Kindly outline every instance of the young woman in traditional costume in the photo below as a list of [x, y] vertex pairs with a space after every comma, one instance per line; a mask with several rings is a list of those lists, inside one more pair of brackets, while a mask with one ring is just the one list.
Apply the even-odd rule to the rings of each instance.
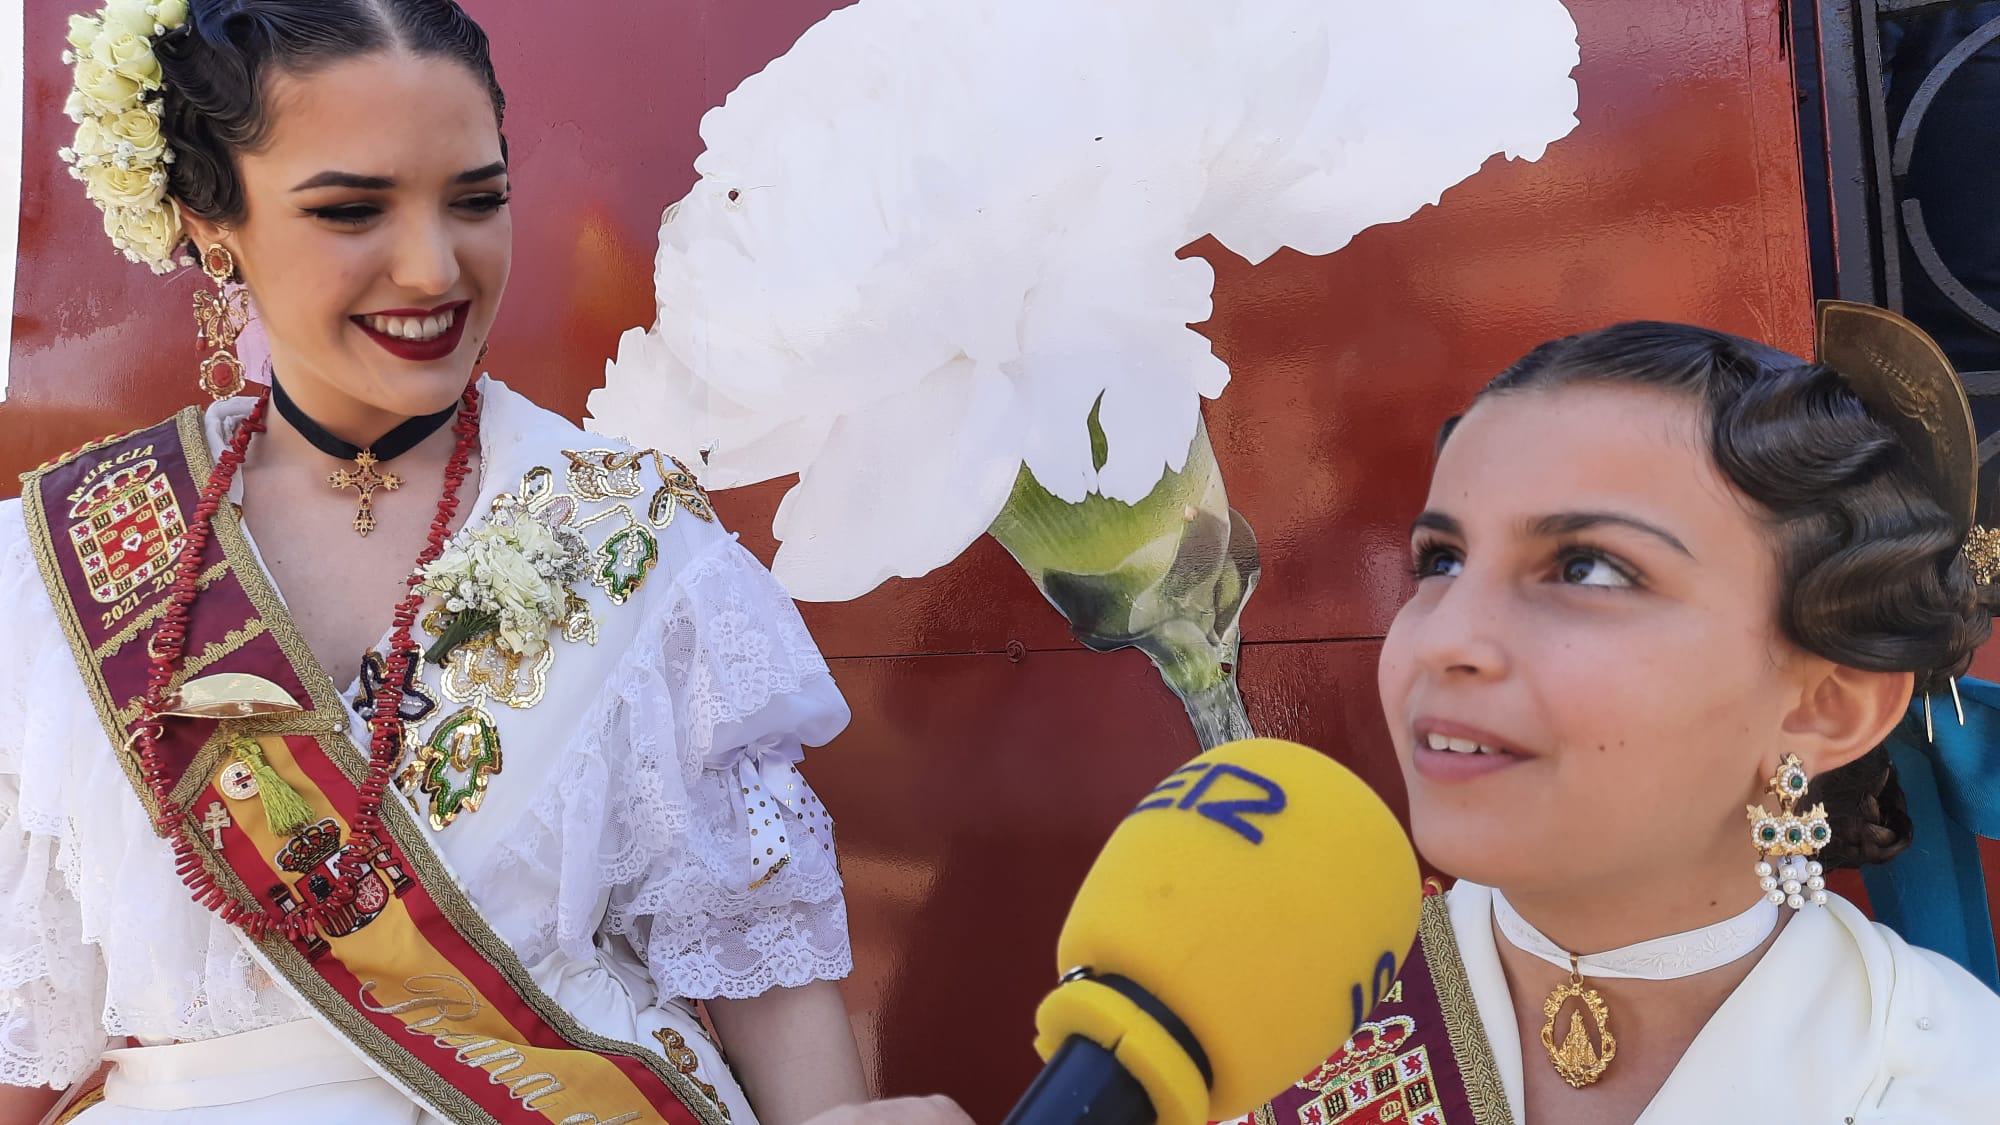
[[1941, 698], [1937, 727], [1952, 726], [1955, 681], [1987, 635], [1994, 534], [1975, 526], [1976, 443], [1964, 393], [1935, 345], [1898, 317], [1862, 306], [1822, 309], [1820, 364], [1705, 328], [1628, 324], [1548, 343], [1496, 378], [1448, 432], [1411, 546], [1417, 591], [1388, 632], [1380, 667], [1381, 697], [1409, 790], [1415, 838], [1428, 859], [1460, 881], [1427, 903], [1423, 933], [1396, 986], [1340, 1055], [1254, 1116], [1264, 1125], [1405, 1121], [1419, 1125], [1649, 1125], [2000, 1120], [2000, 998], [1958, 964], [1907, 943], [1825, 888], [1825, 871], [1893, 857], [1911, 829], [1884, 739], [1923, 739], [1928, 699]]
[[[218, 286], [196, 299], [213, 405], [71, 453], [25, 478], [23, 500], [0, 505], [0, 594], [10, 642], [0, 688], [0, 1118], [32, 1122], [65, 1086], [85, 1122], [653, 1122], [781, 1125], [865, 1096], [857, 1054], [835, 984], [851, 963], [831, 822], [793, 765], [842, 729], [849, 713], [791, 602], [722, 527], [690, 472], [671, 458], [590, 435], [475, 370], [509, 278], [511, 229], [502, 97], [480, 28], [450, 0], [117, 0], [71, 25], [78, 135], [69, 159], [124, 255], [163, 273], [196, 263]], [[250, 394], [232, 352], [248, 294], [268, 331], [274, 384]], [[729, 1061], [708, 1038], [691, 1000], [704, 1000]]]

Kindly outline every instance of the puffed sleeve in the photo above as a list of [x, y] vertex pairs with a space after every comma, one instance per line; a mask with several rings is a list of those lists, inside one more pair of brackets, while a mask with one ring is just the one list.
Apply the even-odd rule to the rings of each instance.
[[553, 873], [555, 889], [525, 946], [536, 953], [550, 946], [586, 959], [605, 936], [628, 943], [662, 994], [698, 998], [755, 996], [773, 988], [844, 977], [853, 967], [831, 819], [798, 770], [805, 748], [830, 742], [849, 722], [849, 710], [789, 596], [756, 558], [716, 525], [686, 517], [661, 539], [661, 561], [642, 597], [619, 609], [643, 615], [590, 713], [581, 717], [558, 777], [475, 890], [475, 898], [503, 896], [509, 872]]
[[804, 747], [825, 744], [848, 724], [849, 711], [789, 597], [757, 560], [732, 540], [723, 540], [690, 563], [676, 578], [676, 589], [644, 638], [653, 646], [643, 684], [629, 694], [624, 733], [634, 765], [634, 784], [647, 798], [636, 832], [666, 828], [676, 835], [642, 874], [614, 891], [610, 905], [610, 926], [628, 936], [663, 991], [696, 998], [753, 996], [776, 987], [840, 978], [852, 970], [846, 916], [835, 856], [832, 821], [797, 769]]

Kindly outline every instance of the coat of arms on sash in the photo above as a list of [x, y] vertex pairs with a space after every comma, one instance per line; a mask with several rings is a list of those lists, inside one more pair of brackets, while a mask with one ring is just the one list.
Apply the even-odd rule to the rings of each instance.
[[[341, 829], [333, 819], [324, 819], [300, 832], [274, 858], [280, 869], [300, 876], [293, 887], [274, 886], [269, 893], [274, 903], [287, 914], [309, 907], [326, 898], [335, 884], [333, 865], [354, 846], [342, 844]], [[364, 873], [349, 904], [332, 915], [323, 928], [325, 938], [351, 935], [373, 921], [386, 907], [391, 893], [401, 894], [413, 881], [391, 854], [368, 857], [360, 866]], [[316, 957], [325, 947], [324, 936], [309, 938], [310, 954]]]
[[186, 523], [169, 481], [159, 473], [156, 461], [149, 458], [121, 468], [86, 489], [71, 507], [69, 533], [93, 598], [104, 605], [117, 602], [156, 575], [165, 575], [186, 539]]
[[1408, 1016], [1397, 1016], [1360, 1025], [1342, 1052], [1330, 1059], [1300, 1085], [1320, 1095], [1299, 1109], [1298, 1116], [1302, 1125], [1322, 1125], [1350, 1121], [1408, 1122], [1412, 1125], [1447, 1125], [1431, 1068], [1428, 1047], [1415, 1040], [1416, 1022]]
[[1434, 891], [1426, 895], [1416, 948], [1404, 962], [1401, 975], [1380, 999], [1369, 1021], [1359, 1024], [1343, 1047], [1305, 1079], [1284, 1091], [1236, 1125], [1513, 1125], [1508, 1101], [1465, 974], [1445, 896]]

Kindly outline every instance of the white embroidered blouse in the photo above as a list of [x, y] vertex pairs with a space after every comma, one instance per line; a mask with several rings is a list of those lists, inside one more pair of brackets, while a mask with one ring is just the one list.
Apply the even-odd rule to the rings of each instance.
[[[2000, 999], [1960, 966], [1871, 922], [1852, 904], [1834, 895], [1826, 907], [1808, 907], [1792, 917], [1756, 966], [1705, 1025], [1640, 1117], [1636, 1125], [1812, 1123], [1990, 1122], [2000, 1101], [2000, 1072], [1992, 1064], [2000, 1037]], [[1524, 1123], [1524, 1065], [1548, 1065], [1540, 1042], [1522, 1042], [1494, 931], [1491, 889], [1461, 881], [1448, 894], [1452, 926], [1474, 1000], [1515, 1122]]]
[[[718, 525], [686, 512], [651, 533], [658, 561], [623, 605], [597, 585], [578, 584], [603, 632], [589, 648], [556, 639], [545, 694], [534, 706], [561, 735], [512, 741], [480, 807], [439, 831], [416, 817], [481, 912], [560, 1004], [589, 1007], [616, 993], [641, 1006], [683, 998], [738, 997], [845, 975], [852, 965], [830, 822], [793, 767], [804, 747], [826, 744], [850, 715], [792, 602], [760, 564]], [[190, 899], [164, 842], [152, 833], [87, 695], [32, 555], [19, 501], [0, 504], [0, 611], [9, 644], [0, 662], [0, 1085], [66, 1085], [88, 1074], [115, 1038], [154, 1043], [212, 1038], [303, 1018], [306, 1009], [261, 969], [238, 934]], [[562, 489], [566, 451], [624, 448], [583, 431], [495, 382], [485, 381], [477, 522], [539, 467]], [[241, 398], [216, 405], [207, 415], [208, 442], [217, 450], [249, 405]], [[790, 861], [764, 879], [767, 837], [751, 835], [768, 816], [789, 839]], [[754, 787], [770, 804], [746, 807], [742, 791]], [[366, 724], [353, 717], [356, 744], [367, 746]], [[642, 514], [655, 481], [632, 504]], [[513, 714], [499, 707], [503, 737]]]

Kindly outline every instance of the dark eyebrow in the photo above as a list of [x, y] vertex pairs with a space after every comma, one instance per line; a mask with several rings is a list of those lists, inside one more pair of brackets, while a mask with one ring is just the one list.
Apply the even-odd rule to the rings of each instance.
[[326, 187], [342, 187], [360, 190], [381, 191], [393, 188], [395, 184], [391, 179], [337, 171], [323, 171], [296, 185], [291, 191], [297, 192]]
[[1425, 511], [1413, 521], [1411, 529], [1412, 535], [1420, 531], [1430, 531], [1456, 538], [1464, 538], [1462, 524], [1455, 518], [1438, 511]]
[[[1604, 526], [1624, 527], [1654, 537], [1691, 559], [1695, 557], [1680, 539], [1660, 527], [1639, 519], [1614, 513], [1585, 511], [1555, 514], [1532, 520], [1528, 525], [1530, 533], [1540, 538], [1555, 538], [1573, 535]], [[1438, 511], [1425, 511], [1413, 521], [1411, 532], [1429, 531], [1455, 538], [1464, 539], [1463, 525], [1454, 517]]]
[[454, 184], [461, 185], [473, 184], [505, 175], [508, 171], [508, 164], [503, 160], [475, 169], [460, 174], [454, 178]]
[[[291, 191], [298, 192], [327, 187], [339, 187], [368, 191], [385, 191], [396, 187], [395, 181], [389, 178], [337, 171], [323, 171], [296, 185]], [[504, 160], [461, 173], [452, 179], [455, 185], [473, 184], [505, 175], [508, 169]]]
[[1530, 522], [1530, 531], [1537, 536], [1549, 538], [1568, 536], [1606, 526], [1622, 527], [1642, 533], [1657, 539], [1690, 559], [1696, 558], [1692, 552], [1680, 539], [1664, 529], [1638, 518], [1610, 512], [1581, 511], [1561, 513], [1541, 517]]

